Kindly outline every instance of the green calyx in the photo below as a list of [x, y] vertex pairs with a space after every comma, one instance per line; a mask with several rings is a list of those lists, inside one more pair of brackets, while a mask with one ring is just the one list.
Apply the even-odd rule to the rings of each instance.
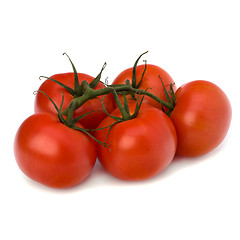
[[170, 85], [170, 89], [168, 92], [167, 90], [160, 75], [159, 76], [159, 77], [162, 83], [164, 91], [167, 101], [168, 105], [170, 106], [166, 112], [162, 106], [162, 111], [166, 113], [169, 117], [170, 116], [176, 104], [176, 96], [173, 89], [173, 84], [171, 81]]
[[[134, 64], [132, 74], [132, 82], [130, 83], [131, 82], [127, 79], [126, 81], [128, 81], [128, 85], [131, 85], [132, 88], [136, 90], [137, 88], [138, 90], [141, 84], [147, 68], [147, 61], [145, 60], [143, 60], [145, 64], [145, 67], [140, 80], [137, 84], [136, 71], [138, 64], [139, 61], [144, 54], [148, 53], [148, 51], [147, 51], [143, 53], [137, 58], [137, 59]], [[131, 95], [132, 99], [135, 100], [136, 100], [136, 97], [134, 92], [132, 91], [127, 93], [125, 90], [124, 94], [128, 95]], [[126, 85], [124, 84], [118, 84], [114, 85], [107, 85], [110, 87], [120, 87]], [[119, 90], [118, 94], [121, 95], [123, 95], [123, 92], [122, 94]]]
[[91, 130], [93, 129], [87, 129], [75, 126], [77, 125], [75, 124], [84, 117], [94, 112], [98, 111], [100, 110], [94, 110], [75, 118], [73, 118], [73, 114], [75, 109], [76, 100], [74, 98], [73, 100], [68, 107], [68, 114], [65, 118], [64, 115], [62, 113], [62, 109], [64, 100], [64, 96], [63, 92], [61, 92], [62, 96], [62, 100], [59, 108], [57, 106], [50, 96], [48, 96], [45, 92], [38, 90], [33, 93], [35, 94], [38, 92], [44, 94], [51, 102], [55, 108], [56, 109], [59, 120], [59, 121], [68, 127], [72, 129], [80, 131], [86, 134], [102, 146], [107, 147], [107, 145], [103, 142], [102, 142], [97, 139], [91, 134], [89, 132], [97, 130], [101, 130], [102, 129], [97, 129]]
[[[65, 53], [63, 53], [64, 56], [65, 54], [68, 58], [71, 64], [73, 70], [74, 76], [74, 88], [71, 88], [59, 81], [48, 77], [42, 76], [38, 77], [41, 79], [41, 78], [45, 78], [50, 80], [56, 83], [60, 86], [66, 90], [75, 98], [82, 96], [84, 94], [85, 88], [86, 83], [83, 83], [83, 80], [81, 84], [79, 83], [78, 74], [76, 69], [72, 61], [69, 56]], [[106, 62], [105, 62], [101, 70], [97, 76], [97, 77], [94, 78], [91, 83], [89, 83], [90, 88], [94, 89], [98, 84], [100, 82], [102, 73], [106, 66]], [[86, 80], [85, 82], [87, 82]]]
[[133, 114], [130, 113], [129, 106], [126, 94], [124, 92], [123, 95], [124, 99], [124, 103], [122, 104], [115, 89], [113, 87], [112, 93], [114, 97], [114, 99], [121, 113], [121, 117], [114, 116], [109, 114], [106, 109], [103, 103], [103, 98], [101, 102], [102, 104], [102, 108], [105, 113], [110, 117], [114, 119], [118, 122], [121, 122], [133, 119], [133, 118], [137, 117], [138, 114], [140, 110], [143, 100], [144, 96], [142, 97], [140, 101], [139, 100], [139, 96], [136, 101], [136, 105], [135, 110]]

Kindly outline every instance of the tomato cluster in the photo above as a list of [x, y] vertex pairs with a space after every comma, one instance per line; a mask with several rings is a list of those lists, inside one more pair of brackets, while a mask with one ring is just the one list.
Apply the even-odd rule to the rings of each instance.
[[149, 64], [137, 65], [142, 53], [132, 68], [126, 69], [117, 76], [111, 85], [107, 85], [100, 81], [105, 64], [96, 78], [77, 72], [69, 56], [74, 72], [53, 75], [45, 80], [36, 93], [35, 104], [35, 113], [24, 121], [19, 128], [15, 136], [14, 149], [16, 161], [22, 172], [32, 179], [50, 187], [59, 188], [65, 188], [73, 186], [83, 181], [91, 172], [97, 159], [106, 171], [119, 179], [132, 181], [148, 179], [162, 172], [172, 161], [176, 154], [183, 156], [201, 156], [215, 149], [224, 139], [228, 131], [231, 120], [231, 105], [225, 93], [216, 85], [208, 81], [200, 80], [187, 83], [178, 88], [169, 74], [160, 67]]

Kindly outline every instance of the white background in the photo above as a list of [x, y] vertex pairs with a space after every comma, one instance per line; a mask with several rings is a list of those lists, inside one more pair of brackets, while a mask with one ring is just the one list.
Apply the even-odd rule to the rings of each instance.
[[[240, 9], [238, 0], [203, 0], [133, 1], [129, 0], [113, 1], [60, 1], [38, 1], [15, 0], [0, 2], [0, 61], [1, 80], [0, 105], [1, 109], [0, 122], [1, 149], [0, 170], [0, 239], [36, 239], [72, 239], [148, 239], [152, 240], [159, 239], [228, 239], [235, 240], [240, 239], [240, 207], [239, 186], [240, 180], [239, 129], [240, 37]], [[108, 78], [110, 82], [123, 70], [133, 65], [137, 57], [146, 50], [150, 51], [144, 57], [148, 62], [162, 67], [172, 76], [178, 87], [186, 82], [199, 79], [209, 80], [220, 86], [229, 97], [233, 110], [232, 124], [227, 137], [219, 147], [208, 155], [198, 158], [178, 158], [160, 175], [147, 181], [134, 183], [117, 180], [109, 175], [97, 164], [88, 179], [76, 187], [65, 190], [58, 190], [45, 187], [27, 178], [19, 169], [15, 161], [13, 151], [13, 141], [17, 129], [24, 119], [33, 114], [34, 92], [40, 85], [39, 76], [71, 71], [71, 66], [63, 52], [67, 52], [75, 64], [78, 71], [96, 76], [106, 60], [108, 64], [103, 74], [103, 79]]]

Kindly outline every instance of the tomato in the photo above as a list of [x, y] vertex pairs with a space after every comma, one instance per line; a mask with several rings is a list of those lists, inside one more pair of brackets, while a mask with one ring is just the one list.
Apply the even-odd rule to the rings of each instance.
[[231, 120], [231, 105], [225, 93], [216, 85], [210, 82], [201, 80], [197, 80], [185, 84], [178, 89], [175, 94], [176, 96], [176, 105], [170, 117], [174, 124], [177, 132], [178, 139], [177, 154], [185, 156], [200, 156], [211, 151], [221, 143], [227, 134]]
[[[14, 150], [16, 161], [22, 172], [30, 178], [44, 185], [55, 188], [65, 188], [73, 186], [83, 181], [90, 173], [95, 163], [97, 155], [96, 144], [91, 138], [82, 132], [70, 128], [61, 123], [56, 115], [48, 113], [39, 113], [31, 116], [24, 121], [19, 128], [16, 134], [14, 144]], [[79, 123], [78, 127], [82, 127]]]
[[[148, 91], [165, 101], [167, 100], [164, 92], [163, 84], [165, 84], [164, 85], [167, 91], [171, 90], [170, 89], [170, 83], [174, 84], [173, 85], [173, 89], [175, 92], [176, 88], [176, 87], [173, 80], [169, 74], [163, 69], [155, 65], [147, 64], [146, 70], [144, 76], [140, 85], [139, 88], [144, 90], [148, 89]], [[115, 79], [112, 84], [124, 84], [127, 79], [132, 83], [132, 78], [133, 68], [128, 68], [119, 74]], [[143, 65], [138, 65], [136, 68], [136, 83], [137, 85], [140, 81], [142, 77], [145, 67], [144, 63]], [[143, 102], [151, 105], [160, 109], [162, 109], [162, 108], [161, 104], [160, 104], [153, 99], [147, 96], [146, 95]], [[159, 74], [162, 79], [163, 85], [159, 77]]]
[[[106, 141], [109, 147], [104, 147], [98, 144], [98, 158], [103, 167], [111, 174], [116, 177], [123, 180], [142, 180], [147, 179], [156, 175], [165, 169], [171, 162], [175, 154], [177, 143], [177, 138], [174, 126], [169, 117], [162, 111], [147, 104], [143, 104], [137, 116], [133, 119], [117, 123], [112, 127], [108, 136], [108, 129], [98, 130], [95, 134], [96, 138], [103, 142]], [[103, 120], [97, 128], [100, 128], [108, 126], [117, 121], [108, 116], [108, 117]], [[111, 114], [111, 115], [119, 117], [121, 116], [119, 109], [115, 109]], [[129, 104], [130, 113], [133, 113], [135, 108], [135, 104]]]
[[[85, 103], [79, 108], [75, 111], [73, 117], [77, 117], [94, 110], [99, 110], [84, 117], [79, 121], [85, 128], [90, 129], [95, 129], [97, 126], [106, 116], [102, 109], [100, 100], [105, 96], [100, 96], [97, 100], [97, 98], [89, 100]], [[61, 92], [65, 93], [64, 94], [64, 98], [63, 109], [65, 109], [70, 103], [74, 97], [65, 89], [54, 82], [48, 79], [41, 84], [39, 90], [44, 92], [55, 102], [58, 107], [60, 106], [62, 100], [62, 96]], [[34, 110], [35, 108], [35, 113], [46, 112], [57, 113], [53, 105], [45, 95], [39, 92], [36, 94]], [[74, 88], [74, 73], [64, 73], [58, 74], [49, 77], [56, 80], [66, 85], [71, 88]], [[114, 108], [114, 102], [111, 94], [106, 95], [103, 101], [107, 111], [111, 112]], [[85, 79], [89, 84], [94, 78], [86, 74], [78, 73], [79, 85]], [[103, 83], [99, 82], [95, 89], [101, 89], [105, 87]]]

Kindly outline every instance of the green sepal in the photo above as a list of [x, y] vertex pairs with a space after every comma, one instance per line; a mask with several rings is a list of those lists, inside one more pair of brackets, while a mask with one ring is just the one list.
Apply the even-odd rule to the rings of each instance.
[[147, 68], [147, 62], [148, 61], [144, 60], [145, 65], [143, 73], [141, 77], [141, 80], [139, 82], [136, 86], [137, 90], [139, 88], [141, 84]]
[[98, 112], [97, 111], [99, 112], [101, 110], [94, 110], [92, 111], [91, 111], [82, 115], [78, 117], [74, 118], [72, 122], [74, 125], [78, 122], [83, 118], [88, 115], [94, 112]]
[[109, 114], [106, 109], [104, 105], [103, 101], [105, 97], [99, 101], [101, 101], [102, 108], [105, 114], [110, 117], [117, 121], [121, 121], [123, 119], [120, 118]]
[[74, 74], [74, 89], [77, 96], [80, 95], [79, 92], [80, 84], [79, 86], [78, 74], [76, 69], [72, 61], [68, 55], [69, 54], [63, 53], [64, 56], [65, 54], [68, 58], [72, 66]]
[[169, 93], [171, 97], [173, 105], [175, 106], [176, 104], [176, 96], [173, 89], [173, 84], [171, 81], [170, 85], [170, 89]]
[[[113, 127], [115, 125], [123, 121], [117, 121], [113, 123], [109, 126], [106, 126], [110, 128], [109, 129], [106, 137], [104, 141], [104, 144], [106, 144], [106, 142], [111, 130]], [[111, 151], [111, 148], [110, 149]]]
[[52, 78], [47, 77], [43, 76], [40, 76], [39, 78], [41, 81], [41, 78], [45, 78], [50, 80], [56, 83], [60, 86], [62, 87], [66, 90], [72, 95], [75, 96], [76, 94], [75, 90], [67, 86], [59, 81]]
[[97, 76], [89, 85], [93, 90], [96, 86], [97, 86], [100, 81], [102, 73], [105, 68], [107, 64], [106, 62], [105, 62], [100, 72]]
[[64, 99], [64, 95], [62, 93], [62, 99], [60, 107], [58, 108], [56, 104], [49, 95], [44, 92], [40, 90], [36, 90], [35, 92], [34, 90], [34, 94], [38, 92], [42, 93], [43, 94], [50, 100], [57, 112], [58, 116], [58, 117], [60, 121], [61, 122], [65, 124], [65, 120], [62, 115], [61, 112], [63, 104]]
[[166, 88], [160, 75], [159, 76], [160, 80], [161, 80], [165, 95], [168, 103], [172, 103], [171, 97], [170, 96], [167, 90], [166, 89]]
[[137, 65], [140, 59], [144, 54], [148, 53], [148, 51], [147, 51], [143, 53], [138, 57], [138, 58], [135, 63], [133, 67], [132, 78], [132, 87], [135, 88], [136, 88], [137, 84], [136, 83], [136, 71]]
[[104, 147], [108, 147], [108, 145], [104, 142], [99, 141], [98, 139], [88, 132], [88, 131], [89, 130], [85, 129], [75, 126], [70, 127], [75, 130], [76, 130], [80, 131], [84, 133], [90, 137], [95, 141]]
[[62, 109], [64, 101], [64, 94], [65, 93], [61, 92], [62, 98], [61, 103], [59, 108], [59, 112], [62, 112]]

